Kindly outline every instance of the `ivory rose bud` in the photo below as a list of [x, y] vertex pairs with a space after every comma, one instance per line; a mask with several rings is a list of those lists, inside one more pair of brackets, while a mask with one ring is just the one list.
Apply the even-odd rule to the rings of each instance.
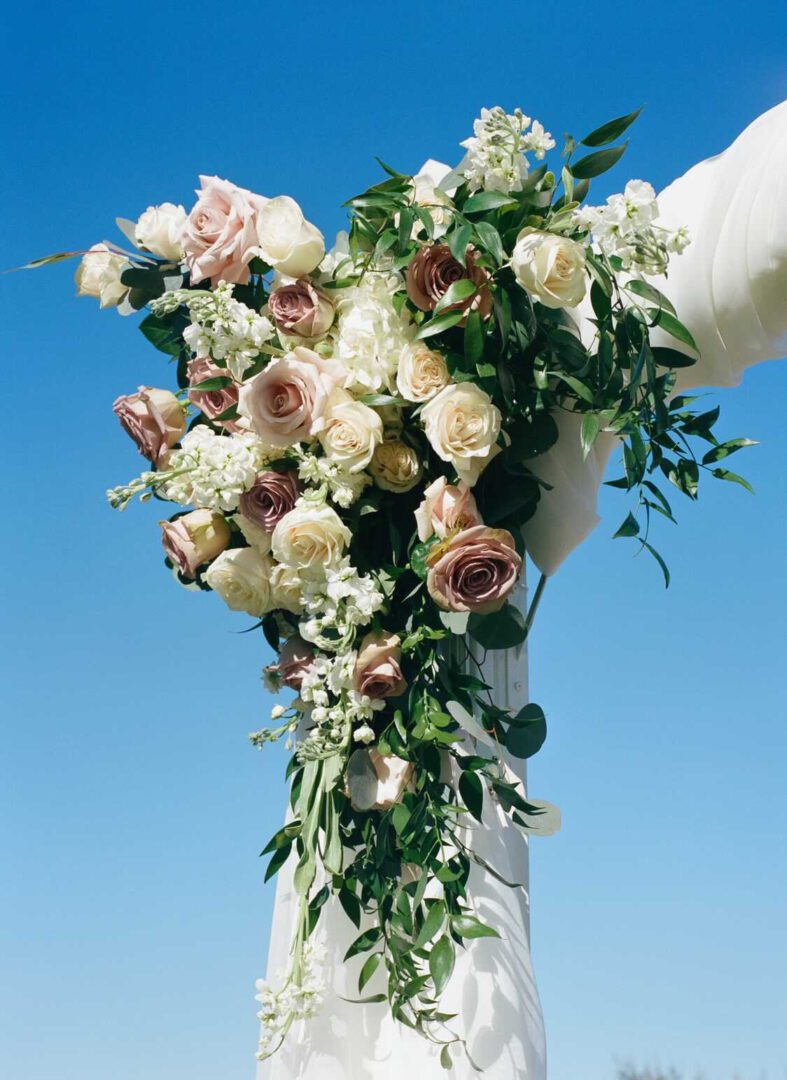
[[307, 279], [301, 279], [291, 284], [280, 286], [271, 293], [268, 304], [268, 313], [280, 332], [307, 338], [315, 338], [324, 335], [333, 323], [335, 315], [334, 303], [327, 294], [315, 286]]
[[467, 249], [465, 266], [455, 259], [447, 244], [435, 244], [422, 248], [407, 267], [406, 286], [409, 299], [420, 309], [426, 311], [433, 310], [451, 286], [457, 281], [468, 279], [476, 285], [477, 291], [466, 298], [448, 307], [448, 311], [461, 311], [466, 314], [476, 309], [484, 319], [490, 315], [492, 308], [492, 295], [488, 285], [490, 274], [476, 264], [476, 257], [472, 247]]
[[369, 470], [377, 486], [384, 490], [402, 493], [409, 491], [420, 482], [423, 472], [423, 466], [414, 448], [397, 439], [388, 439], [377, 447], [369, 466]]
[[360, 472], [368, 465], [383, 437], [383, 425], [380, 417], [372, 408], [355, 399], [343, 389], [335, 389], [331, 397], [325, 415], [325, 423], [319, 434], [319, 439], [328, 458], [352, 473]]
[[210, 562], [228, 547], [232, 531], [223, 516], [206, 509], [198, 509], [181, 516], [172, 521], [161, 521], [163, 547], [167, 556], [183, 577], [195, 578], [199, 567]]
[[[209, 357], [196, 357], [187, 364], [187, 376], [189, 383], [189, 400], [201, 410], [206, 417], [213, 420], [238, 403], [239, 387], [230, 378], [230, 385], [213, 390], [203, 391], [198, 389], [198, 384], [214, 379], [229, 379], [228, 369], [217, 367]], [[222, 422], [229, 426], [232, 422]]]
[[397, 387], [401, 396], [410, 402], [420, 403], [428, 400], [449, 384], [450, 378], [446, 361], [442, 354], [422, 344], [407, 345], [401, 355], [397, 372]]
[[528, 227], [520, 232], [512, 253], [511, 266], [518, 283], [530, 294], [547, 307], [552, 308], [574, 307], [580, 303], [585, 296], [587, 281], [585, 266], [585, 251], [582, 245], [566, 237]]
[[353, 807], [356, 811], [386, 810], [400, 802], [405, 791], [413, 786], [413, 764], [393, 755], [381, 755], [377, 750], [358, 749], [350, 756], [347, 772], [347, 792]]
[[434, 602], [444, 610], [485, 614], [499, 610], [515, 586], [521, 569], [522, 561], [516, 549], [513, 537], [508, 531], [478, 525], [457, 534], [442, 544], [435, 545], [427, 558], [428, 565], [427, 588]]
[[333, 566], [340, 560], [346, 547], [352, 539], [352, 534], [336, 512], [329, 506], [302, 502], [282, 518], [275, 527], [272, 537], [272, 552], [277, 561], [301, 572], [304, 576], [315, 578], [323, 577], [326, 567]]
[[407, 684], [400, 667], [401, 649], [399, 636], [382, 631], [374, 631], [365, 635], [359, 649], [354, 670], [353, 679], [354, 688], [359, 693], [375, 699], [399, 696], [406, 689]]
[[423, 500], [415, 512], [419, 540], [423, 543], [434, 535], [443, 540], [454, 532], [471, 528], [482, 523], [475, 499], [469, 487], [461, 480], [458, 485], [449, 485], [445, 477], [441, 476], [425, 489]]
[[120, 305], [128, 294], [129, 288], [120, 281], [122, 272], [131, 267], [130, 262], [123, 256], [111, 250], [106, 244], [99, 243], [92, 246], [83, 257], [75, 273], [78, 296], [89, 296], [99, 299], [101, 308]]
[[289, 196], [280, 196], [266, 201], [260, 210], [257, 218], [258, 246], [257, 254], [267, 263], [280, 273], [290, 277], [298, 278], [309, 274], [320, 264], [325, 253], [324, 239], [320, 231], [305, 219], [297, 202]]
[[287, 639], [280, 651], [278, 663], [279, 671], [285, 685], [296, 692], [300, 691], [301, 683], [304, 677], [314, 660], [314, 648], [297, 634]]
[[134, 230], [135, 241], [140, 248], [171, 262], [180, 262], [184, 257], [182, 238], [187, 219], [187, 215], [183, 206], [167, 202], [157, 206], [150, 207], [139, 217]]
[[421, 418], [427, 438], [435, 451], [441, 459], [453, 465], [460, 479], [470, 486], [475, 484], [482, 471], [499, 450], [496, 444], [501, 426], [501, 414], [487, 393], [474, 383], [450, 384], [423, 407]]
[[299, 495], [299, 486], [296, 472], [292, 470], [284, 472], [270, 470], [258, 475], [252, 487], [240, 496], [239, 507], [242, 515], [267, 533], [272, 533], [279, 520], [294, 507]]
[[243, 283], [249, 279], [248, 264], [258, 252], [258, 214], [266, 203], [265, 198], [217, 177], [200, 176], [201, 187], [197, 192], [198, 200], [189, 215], [183, 231], [182, 241], [193, 285], [209, 278], [214, 285], [220, 281]]
[[121, 424], [137, 445], [141, 454], [156, 463], [162, 463], [167, 451], [179, 441], [186, 429], [185, 410], [177, 398], [171, 391], [142, 386], [136, 394], [120, 396], [114, 401], [113, 410]]
[[204, 575], [205, 582], [222, 597], [231, 610], [243, 612], [255, 617], [260, 617], [271, 610], [270, 574], [272, 567], [270, 558], [262, 555], [252, 547], [230, 549], [223, 552], [213, 561]]
[[291, 352], [269, 364], [262, 372], [242, 385], [239, 397], [239, 412], [249, 420], [254, 430], [270, 445], [283, 447], [314, 438], [323, 427], [330, 396], [346, 375], [343, 366], [334, 360], [324, 358], [312, 350], [300, 345]]

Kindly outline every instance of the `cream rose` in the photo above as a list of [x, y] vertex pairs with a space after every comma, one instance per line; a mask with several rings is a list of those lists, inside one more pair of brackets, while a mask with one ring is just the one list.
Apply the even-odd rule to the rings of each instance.
[[384, 490], [402, 493], [409, 491], [419, 483], [423, 473], [423, 467], [415, 450], [407, 444], [397, 439], [388, 439], [378, 446], [369, 465], [369, 470], [377, 486]]
[[420, 403], [428, 400], [449, 384], [450, 378], [446, 362], [442, 354], [421, 344], [406, 346], [401, 355], [397, 372], [397, 387], [402, 397], [411, 402]]
[[325, 251], [323, 235], [315, 226], [306, 221], [297, 202], [288, 196], [280, 196], [266, 201], [257, 214], [258, 252], [264, 261], [284, 275], [295, 278], [310, 274], [322, 261]]
[[393, 755], [382, 755], [376, 750], [359, 749], [353, 752], [348, 762], [347, 775], [347, 791], [353, 808], [358, 811], [381, 810], [388, 809], [400, 801], [406, 789], [413, 787], [413, 764]]
[[370, 462], [383, 437], [383, 424], [378, 414], [370, 407], [356, 400], [344, 390], [336, 389], [331, 396], [326, 412], [324, 425], [319, 434], [319, 439], [328, 458], [353, 473], [361, 472]]
[[325, 568], [337, 564], [353, 535], [336, 512], [330, 506], [301, 502], [278, 522], [272, 536], [272, 551], [276, 560], [308, 577], [317, 578], [324, 576]]
[[486, 392], [472, 382], [448, 385], [422, 409], [421, 418], [427, 438], [440, 458], [453, 465], [460, 479], [472, 488], [486, 466], [499, 450], [496, 443], [501, 427], [501, 414]]
[[441, 476], [424, 490], [424, 499], [415, 512], [419, 540], [424, 543], [434, 535], [441, 539], [448, 537], [451, 533], [481, 524], [482, 520], [472, 493], [466, 484], [460, 481], [458, 485], [449, 485], [445, 477]]
[[187, 219], [187, 215], [183, 206], [167, 202], [157, 206], [149, 207], [139, 218], [134, 229], [134, 239], [138, 246], [144, 250], [173, 262], [180, 262], [184, 257], [182, 238]]
[[217, 557], [204, 574], [204, 581], [221, 596], [231, 610], [243, 612], [259, 618], [272, 609], [270, 580], [272, 565], [270, 558], [262, 555], [254, 548], [235, 548], [223, 552]]
[[99, 243], [92, 246], [83, 257], [75, 274], [78, 295], [99, 298], [101, 308], [120, 305], [131, 290], [120, 281], [121, 274], [132, 266], [130, 262], [123, 256], [111, 250], [106, 244]]
[[585, 295], [587, 284], [585, 265], [585, 251], [583, 246], [565, 237], [529, 227], [519, 233], [511, 258], [511, 267], [519, 284], [530, 294], [547, 307], [552, 308], [574, 307], [580, 303]]
[[172, 520], [159, 522], [162, 529], [162, 541], [166, 555], [182, 576], [195, 579], [199, 567], [215, 559], [229, 544], [231, 537], [231, 530], [224, 517], [207, 509], [198, 509]]
[[276, 609], [281, 609], [294, 614], [300, 613], [303, 608], [301, 581], [299, 572], [291, 567], [275, 563], [271, 571], [272, 607]]

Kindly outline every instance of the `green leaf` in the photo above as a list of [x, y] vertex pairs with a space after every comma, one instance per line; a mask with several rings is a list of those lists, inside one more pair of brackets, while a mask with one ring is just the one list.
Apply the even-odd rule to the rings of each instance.
[[598, 414], [594, 413], [585, 413], [582, 418], [581, 431], [581, 444], [583, 452], [583, 458], [586, 459], [592, 448], [600, 431], [600, 420]]
[[446, 915], [446, 910], [444, 901], [438, 900], [432, 903], [422, 927], [415, 940], [413, 947], [416, 949], [421, 949], [436, 937], [443, 925]]
[[429, 956], [429, 970], [435, 986], [435, 991], [438, 996], [443, 992], [453, 971], [455, 956], [455, 950], [452, 940], [448, 935], [444, 935], [433, 948]]
[[471, 637], [486, 649], [503, 649], [514, 648], [523, 642], [527, 635], [524, 617], [516, 607], [508, 603], [500, 611], [486, 615], [472, 614], [468, 622], [468, 630]]
[[475, 226], [475, 232], [484, 248], [489, 252], [497, 264], [501, 264], [505, 261], [506, 257], [499, 231], [488, 222], [480, 221]]
[[695, 357], [689, 355], [667, 347], [656, 346], [652, 348], [652, 352], [655, 362], [658, 366], [670, 368], [687, 367], [693, 366], [697, 362]]
[[670, 572], [664, 559], [654, 547], [647, 542], [643, 541], [643, 547], [651, 554], [658, 564], [663, 574], [666, 588], [668, 588], [670, 584]]
[[740, 438], [727, 441], [714, 447], [705, 454], [702, 460], [702, 465], [707, 465], [722, 460], [741, 449], [753, 445], [757, 445], [756, 441], [744, 438]]
[[613, 535], [613, 538], [628, 537], [633, 537], [638, 535], [640, 530], [640, 525], [633, 513], [629, 512], [625, 520]]
[[190, 389], [201, 393], [205, 393], [223, 389], [233, 385], [233, 380], [225, 376], [220, 376], [205, 380], [190, 387]]
[[378, 927], [374, 927], [365, 931], [358, 936], [348, 949], [344, 957], [345, 962], [355, 956], [372, 948], [382, 937], [382, 930]]
[[478, 821], [482, 821], [483, 801], [483, 785], [479, 776], [473, 771], [464, 770], [461, 774], [459, 780], [459, 793], [465, 805], [470, 812]]
[[697, 352], [700, 352], [693, 337], [689, 330], [674, 316], [663, 309], [649, 309], [648, 314], [654, 320], [654, 325], [658, 325], [668, 333]]
[[480, 921], [477, 917], [469, 914], [451, 916], [451, 927], [460, 936], [467, 939], [475, 939], [485, 937], [499, 938], [500, 934], [493, 928]]
[[736, 483], [743, 487], [754, 495], [754, 490], [750, 483], [744, 478], [732, 471], [721, 468], [712, 470], [712, 475], [718, 479]]
[[449, 1071], [452, 1067], [452, 1060], [450, 1050], [450, 1046], [447, 1044], [442, 1047], [440, 1055], [440, 1063], [442, 1068]]
[[588, 179], [598, 176], [612, 168], [622, 156], [628, 145], [628, 141], [617, 147], [597, 151], [586, 156], [571, 164], [570, 168], [574, 177], [578, 179]]
[[382, 953], [373, 953], [367, 959], [363, 965], [358, 980], [358, 992], [362, 994], [365, 987], [376, 971], [382, 959]]
[[435, 535], [426, 541], [413, 546], [410, 555], [410, 565], [412, 570], [421, 580], [425, 580], [428, 574], [427, 558], [431, 550], [439, 540]]
[[506, 747], [511, 754], [520, 759], [526, 759], [535, 755], [542, 747], [547, 735], [546, 719], [542, 709], [536, 703], [530, 703], [510, 719], [505, 741]]
[[415, 340], [420, 340], [443, 332], [461, 322], [464, 316], [464, 312], [460, 311], [449, 311], [432, 318], [423, 324], [415, 336]]
[[484, 327], [479, 311], [470, 311], [464, 331], [464, 353], [467, 363], [474, 366], [480, 361], [484, 350]]
[[467, 214], [480, 213], [499, 208], [503, 206], [510, 206], [516, 204], [516, 200], [509, 194], [493, 191], [481, 191], [472, 196], [464, 203], [463, 212]]
[[639, 279], [633, 279], [625, 285], [625, 290], [652, 302], [663, 308], [668, 312], [675, 315], [675, 308], [664, 294], [646, 281]]
[[361, 911], [360, 904], [356, 896], [349, 889], [342, 887], [339, 892], [339, 900], [342, 907], [350, 921], [358, 928], [361, 920]]
[[467, 248], [472, 232], [472, 227], [468, 224], [461, 225], [447, 236], [447, 242], [452, 255], [462, 266], [466, 266], [466, 256]]
[[264, 879], [267, 883], [278, 871], [288, 858], [292, 847], [292, 839], [289, 839], [276, 849], [266, 870]]
[[590, 147], [603, 146], [616, 140], [634, 123], [641, 113], [643, 106], [635, 111], [612, 120], [595, 129], [581, 140], [582, 144]]
[[173, 328], [172, 323], [169, 319], [150, 314], [139, 324], [139, 329], [147, 339], [160, 351], [171, 356], [179, 356], [181, 349], [181, 344], [179, 336]]
[[465, 301], [476, 293], [477, 289], [476, 283], [467, 278], [462, 278], [450, 284], [451, 285], [435, 306], [434, 311], [435, 315]]

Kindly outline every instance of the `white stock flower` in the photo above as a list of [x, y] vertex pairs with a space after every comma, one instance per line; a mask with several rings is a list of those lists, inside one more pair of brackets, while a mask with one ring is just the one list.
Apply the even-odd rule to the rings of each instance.
[[237, 508], [241, 494], [252, 487], [262, 463], [263, 454], [258, 439], [249, 435], [219, 435], [206, 425], [198, 425], [182, 439], [180, 448], [173, 450], [167, 457], [164, 470], [175, 474], [162, 485], [162, 493], [165, 498], [183, 505], [192, 505], [209, 509], [229, 511]]
[[421, 403], [428, 400], [445, 387], [450, 380], [448, 369], [444, 356], [436, 350], [431, 349], [421, 342], [404, 346], [400, 356], [396, 379], [396, 385], [400, 395], [408, 401], [415, 403]]
[[257, 212], [257, 227], [259, 239], [258, 251], [263, 260], [280, 273], [293, 278], [302, 277], [312, 272], [320, 263], [325, 253], [324, 240], [320, 231], [305, 219], [297, 202], [289, 196], [280, 196], [266, 201]]
[[120, 305], [128, 294], [129, 288], [121, 283], [120, 277], [124, 270], [131, 268], [131, 263], [123, 256], [111, 250], [106, 244], [99, 243], [92, 246], [83, 257], [75, 273], [78, 295], [99, 298], [101, 308]]
[[183, 230], [188, 216], [183, 206], [167, 202], [160, 205], [149, 207], [139, 218], [134, 229], [134, 238], [137, 245], [142, 249], [172, 262], [180, 262], [184, 256], [182, 241]]
[[368, 273], [357, 285], [340, 291], [338, 295], [337, 312], [338, 318], [333, 332], [336, 358], [342, 362], [348, 372], [346, 387], [355, 392], [376, 392], [393, 388], [400, 355], [413, 334], [415, 328], [404, 308], [399, 314], [393, 306], [393, 296], [402, 286], [401, 276], [393, 273]]
[[427, 438], [435, 451], [441, 459], [453, 465], [460, 479], [470, 486], [475, 484], [484, 468], [500, 449], [496, 445], [501, 426], [501, 414], [485, 391], [472, 382], [448, 385], [422, 409], [421, 418]]
[[351, 532], [334, 510], [327, 505], [301, 499], [294, 508], [282, 517], [275, 528], [272, 537], [272, 550], [276, 561], [299, 571], [306, 577], [324, 579], [328, 570], [338, 563], [352, 538]]
[[219, 594], [231, 610], [243, 612], [259, 618], [271, 609], [270, 573], [272, 568], [271, 560], [252, 548], [236, 548], [222, 552], [213, 562], [204, 575], [204, 579], [211, 588]]
[[580, 227], [589, 230], [596, 246], [609, 257], [618, 257], [624, 269], [636, 268], [645, 273], [662, 273], [666, 270], [669, 253], [681, 253], [689, 243], [688, 231], [683, 227], [673, 231], [657, 224], [659, 209], [655, 191], [649, 183], [641, 180], [632, 180], [627, 183], [623, 193], [609, 196], [604, 206], [587, 206], [576, 211], [575, 219]]
[[552, 308], [573, 307], [580, 303], [586, 292], [585, 252], [583, 246], [567, 237], [528, 227], [519, 233], [511, 258], [511, 267], [520, 286], [547, 307]]
[[468, 152], [456, 170], [466, 179], [471, 191], [484, 190], [508, 193], [521, 190], [529, 168], [525, 152], [532, 151], [540, 160], [556, 143], [539, 122], [533, 122], [532, 130], [527, 132], [532, 120], [519, 109], [508, 115], [500, 105], [490, 109], [482, 108], [480, 117], [474, 121], [474, 135], [461, 144]]
[[319, 439], [327, 457], [351, 473], [358, 473], [368, 465], [383, 437], [383, 424], [378, 414], [370, 407], [355, 399], [344, 390], [335, 390], [329, 400], [323, 429], [319, 433]]
[[275, 328], [270, 320], [233, 298], [233, 283], [222, 282], [210, 293], [179, 291], [175, 294], [166, 294], [151, 305], [154, 310], [166, 310], [168, 296], [173, 295], [188, 306], [192, 324], [184, 329], [183, 336], [190, 349], [198, 356], [207, 356], [226, 363], [230, 373], [236, 380], [240, 380], [264, 346], [275, 335]]
[[301, 452], [298, 470], [299, 478], [318, 488], [325, 485], [333, 502], [344, 509], [350, 507], [359, 497], [363, 491], [371, 482], [371, 478], [364, 471], [352, 473], [327, 457], [319, 457], [309, 452]]

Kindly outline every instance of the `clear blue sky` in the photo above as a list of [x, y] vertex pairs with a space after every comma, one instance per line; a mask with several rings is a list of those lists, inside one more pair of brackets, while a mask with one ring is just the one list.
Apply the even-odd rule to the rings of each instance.
[[[163, 568], [154, 505], [116, 514], [105, 506], [103, 490], [135, 474], [141, 462], [109, 410], [114, 397], [143, 383], [167, 385], [171, 372], [129, 321], [74, 297], [71, 267], [1, 277], [4, 334], [3, 669], [0, 1074], [4, 1080], [226, 1080], [251, 1076], [256, 1036], [252, 982], [263, 970], [272, 897], [256, 854], [282, 817], [284, 751], [253, 752], [245, 740], [271, 707], [257, 679], [267, 651], [217, 599], [180, 591]], [[659, 538], [674, 574], [666, 594], [655, 566], [609, 536], [623, 507], [611, 492], [605, 522], [548, 586], [532, 645], [532, 688], [550, 719], [550, 738], [531, 768], [531, 791], [563, 807], [563, 833], [533, 844], [534, 951], [549, 1034], [552, 1080], [612, 1080], [616, 1060], [628, 1057], [704, 1070], [708, 1080], [781, 1080], [785, 1074], [784, 799], [784, 483], [787, 364], [751, 370], [741, 390], [721, 394], [724, 434], [761, 440], [739, 463], [758, 491], [754, 498], [732, 485], [706, 488], [699, 506], [680, 504], [680, 531], [664, 524]], [[218, 173], [264, 194], [293, 194], [328, 236], [343, 223], [342, 201], [376, 179], [375, 154], [408, 171], [430, 156], [453, 162], [481, 105], [520, 105], [556, 133], [581, 133], [645, 101], [630, 150], [599, 196], [638, 176], [662, 186], [697, 160], [721, 150], [753, 117], [785, 97], [786, 9], [762, 0], [635, 5], [515, 2], [394, 4], [138, 3], [131, 5], [44, 2], [7, 11], [4, 54], [6, 154], [2, 172], [3, 266], [115, 236], [112, 221], [168, 199], [189, 205], [198, 172]]]

